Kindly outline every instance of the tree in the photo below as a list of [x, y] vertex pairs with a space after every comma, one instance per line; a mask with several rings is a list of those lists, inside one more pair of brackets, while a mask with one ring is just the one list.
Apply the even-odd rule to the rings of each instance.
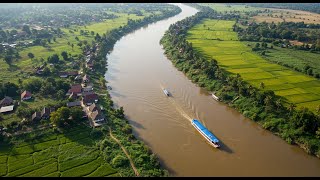
[[13, 56], [11, 55], [6, 55], [4, 59], [7, 64], [10, 65], [11, 65], [13, 60]]
[[52, 63], [55, 64], [59, 62], [59, 60], [60, 60], [58, 55], [57, 54], [53, 54], [53, 55], [48, 57], [48, 63]]
[[320, 138], [320, 127], [318, 127], [318, 130], [316, 132], [316, 136], [319, 140]]
[[260, 88], [263, 89], [265, 88], [265, 86], [263, 82], [260, 83]]
[[33, 53], [29, 52], [31, 53], [28, 53], [28, 57], [31, 59], [33, 59], [35, 57]]
[[72, 118], [72, 120], [77, 121], [78, 121], [82, 118], [83, 114], [83, 112], [82, 108], [78, 107], [72, 107], [70, 110], [70, 115]]
[[123, 117], [124, 119], [124, 112], [123, 107], [119, 107], [121, 108], [115, 110], [115, 116], [122, 119]]
[[282, 102], [280, 98], [278, 99], [277, 99], [276, 103], [275, 101], [277, 108], [277, 110], [280, 110], [278, 109], [282, 107]]
[[50, 121], [54, 124], [59, 127], [62, 127], [65, 122], [68, 121], [68, 120], [70, 116], [70, 109], [66, 107], [62, 107], [60, 108], [56, 111], [51, 113], [50, 116]]
[[61, 89], [57, 91], [56, 96], [58, 99], [64, 99], [65, 95], [65, 92]]
[[50, 95], [54, 93], [55, 91], [55, 89], [52, 83], [47, 81], [44, 81], [42, 84], [41, 89], [40, 87], [40, 92], [43, 96], [48, 95]]
[[64, 52], [61, 52], [61, 55], [66, 62], [68, 59], [68, 55], [66, 51], [62, 51]]
[[77, 44], [80, 48], [82, 46], [82, 42], [80, 42]]
[[49, 68], [47, 67], [46, 66], [43, 70], [43, 73], [41, 73], [45, 76], [48, 76], [51, 72]]
[[289, 108], [290, 113], [293, 113], [291, 112], [295, 109], [296, 105], [294, 103], [290, 103]]
[[30, 29], [28, 25], [24, 25], [22, 29], [22, 31], [23, 31], [30, 35], [31, 33]]
[[40, 45], [44, 47], [46, 46], [47, 42], [45, 39], [41, 39], [43, 40], [40, 40]]

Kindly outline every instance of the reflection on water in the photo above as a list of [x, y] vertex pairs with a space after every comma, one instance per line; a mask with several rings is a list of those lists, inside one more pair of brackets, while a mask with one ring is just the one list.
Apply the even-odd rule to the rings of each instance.
[[[320, 176], [320, 160], [307, 154], [301, 149], [295, 146], [288, 145], [285, 141], [258, 126], [255, 122], [245, 118], [237, 111], [220, 102], [215, 101], [208, 92], [192, 83], [183, 73], [178, 71], [164, 55], [164, 51], [159, 44], [160, 39], [171, 24], [197, 13], [195, 9], [184, 5], [179, 5], [182, 9], [182, 13], [174, 17], [154, 23], [138, 30], [120, 39], [116, 44], [113, 51], [108, 56], [109, 70], [105, 77], [112, 89], [110, 93], [115, 104], [124, 107], [125, 113], [133, 127], [134, 134], [146, 143], [161, 160], [162, 165], [166, 167], [173, 176]], [[222, 145], [220, 149], [216, 149], [209, 145], [206, 141], [194, 128], [190, 122], [193, 118], [198, 119], [221, 140]], [[163, 86], [171, 92], [172, 97], [167, 97], [162, 91]]]

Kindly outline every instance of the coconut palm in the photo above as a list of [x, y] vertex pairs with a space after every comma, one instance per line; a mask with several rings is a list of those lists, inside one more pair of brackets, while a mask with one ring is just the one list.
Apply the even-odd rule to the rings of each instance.
[[289, 107], [290, 115], [291, 113], [295, 108], [297, 106], [293, 103], [290, 103]]
[[260, 88], [263, 89], [265, 88], [265, 85], [262, 81], [260, 84]]
[[282, 100], [280, 98], [274, 103], [276, 103], [277, 109], [278, 111], [280, 107], [281, 109], [282, 104]]

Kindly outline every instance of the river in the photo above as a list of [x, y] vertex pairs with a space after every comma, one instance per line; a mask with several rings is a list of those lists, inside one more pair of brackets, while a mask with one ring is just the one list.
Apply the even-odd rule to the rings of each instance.
[[[216, 101], [206, 91], [192, 83], [182, 72], [178, 71], [166, 57], [159, 41], [171, 24], [195, 14], [197, 10], [186, 5], [178, 4], [182, 12], [176, 16], [150, 24], [123, 37], [116, 43], [113, 50], [108, 56], [108, 70], [105, 77], [112, 89], [110, 93], [115, 104], [124, 107], [125, 114], [133, 128], [136, 137], [144, 141], [160, 159], [163, 166], [168, 169], [171, 176], [320, 176], [320, 160], [306, 153], [298, 147], [287, 144], [284, 140], [263, 129], [257, 124], [226, 105]], [[192, 118], [197, 118], [221, 140], [222, 144], [221, 149], [216, 149], [209, 145], [190, 123]], [[172, 93], [173, 97], [166, 97], [162, 91], [162, 87], [166, 88]]]

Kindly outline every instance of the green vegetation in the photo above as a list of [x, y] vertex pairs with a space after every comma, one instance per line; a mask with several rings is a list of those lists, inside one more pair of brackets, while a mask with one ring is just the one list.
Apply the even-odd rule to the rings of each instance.
[[[265, 84], [265, 90], [274, 90], [276, 95], [281, 95], [287, 99], [288, 103], [295, 103], [299, 107], [307, 107], [314, 112], [316, 112], [317, 102], [320, 102], [320, 94], [313, 88], [320, 87], [320, 83], [317, 79], [309, 77], [300, 73], [295, 72], [277, 64], [270, 63], [258, 55], [253, 53], [249, 47], [238, 41], [237, 33], [232, 31], [232, 27], [235, 22], [234, 21], [212, 20], [206, 19], [202, 23], [195, 26], [188, 31], [187, 40], [192, 43], [193, 47], [198, 51], [202, 53], [208, 58], [212, 58], [216, 59], [221, 67], [234, 74], [240, 74], [243, 79], [259, 89], [261, 83]], [[294, 96], [291, 94], [286, 95], [284, 92], [291, 90], [297, 89], [301, 90], [296, 92]], [[287, 87], [283, 87], [284, 84]], [[280, 86], [283, 89], [279, 89]]]
[[224, 13], [239, 12], [241, 13], [254, 11], [259, 10], [263, 9], [262, 8], [249, 6], [247, 5], [232, 5], [232, 6], [228, 4], [218, 3], [202, 3], [199, 5], [203, 6], [207, 6], [220, 13]]

